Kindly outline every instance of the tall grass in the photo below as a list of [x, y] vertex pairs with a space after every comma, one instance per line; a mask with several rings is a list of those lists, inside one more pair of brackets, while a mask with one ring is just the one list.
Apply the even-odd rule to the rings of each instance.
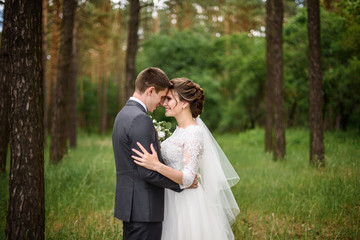
[[360, 238], [359, 228], [360, 224], [360, 137], [354, 134], [344, 133], [325, 133], [326, 166], [323, 170], [309, 166], [309, 132], [305, 130], [287, 130], [287, 148], [286, 160], [274, 162], [271, 154], [263, 152], [264, 147], [263, 143], [264, 135], [262, 131], [258, 129], [237, 135], [224, 135], [217, 138], [220, 144], [231, 160], [241, 178], [239, 183], [234, 187], [233, 191], [241, 209], [241, 213], [238, 217], [236, 224], [233, 228], [237, 239], [356, 239]]
[[[338, 132], [325, 134], [326, 168], [320, 169], [309, 166], [309, 134], [307, 130], [287, 130], [287, 153], [285, 162], [272, 160], [272, 155], [263, 151], [264, 132], [260, 128], [238, 134], [215, 136], [240, 176], [240, 182], [234, 187], [233, 191], [241, 210], [233, 229], [237, 239], [360, 239], [360, 213], [360, 135]], [[115, 168], [110, 135], [102, 136], [79, 135], [77, 148], [70, 151], [60, 164], [54, 166], [49, 164], [47, 150], [45, 164], [46, 212], [46, 239], [122, 239], [122, 222], [113, 218], [113, 208], [115, 188]], [[5, 239], [4, 233], [8, 196], [8, 174], [0, 177], [0, 239]]]

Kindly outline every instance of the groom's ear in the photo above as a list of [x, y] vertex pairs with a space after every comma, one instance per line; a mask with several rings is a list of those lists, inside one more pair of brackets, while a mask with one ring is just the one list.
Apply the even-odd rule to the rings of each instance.
[[151, 95], [154, 90], [155, 92], [155, 88], [156, 87], [152, 86], [148, 88], [147, 88], [145, 92], [146, 92], [147, 95]]

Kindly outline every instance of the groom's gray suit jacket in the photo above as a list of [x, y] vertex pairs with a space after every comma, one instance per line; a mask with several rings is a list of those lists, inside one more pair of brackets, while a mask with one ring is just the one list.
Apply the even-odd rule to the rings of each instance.
[[150, 152], [150, 144], [153, 143], [154, 147], [158, 154], [160, 161], [163, 161], [161, 157], [159, 143], [157, 139], [157, 135], [152, 120], [141, 105], [135, 101], [129, 100], [116, 117], [114, 124], [112, 138], [115, 159], [117, 180], [116, 178], [116, 191], [114, 216], [117, 218], [126, 222], [159, 222], [163, 221], [164, 215], [164, 188], [168, 188], [180, 192], [180, 188], [178, 184], [155, 172], [136, 165], [131, 157], [133, 155], [132, 148], [139, 149], [136, 142], [140, 143]]

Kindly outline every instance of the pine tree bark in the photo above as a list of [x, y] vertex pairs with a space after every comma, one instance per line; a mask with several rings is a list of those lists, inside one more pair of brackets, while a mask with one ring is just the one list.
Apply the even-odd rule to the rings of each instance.
[[[0, 109], [0, 174], [5, 173], [6, 169], [7, 157], [7, 153], [9, 142], [10, 127], [9, 122], [10, 90], [9, 82], [11, 78], [8, 66], [11, 58], [8, 52], [9, 44], [10, 44], [6, 38], [8, 33], [6, 31], [11, 31], [6, 28], [6, 22], [3, 28], [1, 43], [0, 56], [0, 70], [1, 68], [0, 75]], [[4, 36], [4, 31], [6, 32]]]
[[2, 36], [1, 56], [6, 56], [7, 60], [6, 64], [2, 61], [3, 76], [9, 82], [10, 88], [10, 146], [11, 152], [9, 184], [9, 202], [5, 234], [7, 239], [45, 239], [45, 214], [44, 173], [44, 155], [43, 100], [42, 43], [42, 0], [27, 1], [23, 0], [6, 0], [4, 14], [4, 22]]
[[309, 86], [310, 90], [309, 101], [309, 112], [310, 120], [309, 118], [310, 130], [310, 163], [319, 166], [325, 166], [323, 136], [323, 124], [322, 107], [323, 103], [322, 92], [322, 82], [321, 59], [321, 51], [320, 28], [320, 15], [319, 0], [309, 0], [307, 9], [308, 13], [308, 29], [309, 51]]
[[132, 94], [135, 88], [135, 64], [136, 56], [138, 45], [138, 35], [137, 35], [139, 23], [140, 15], [140, 7], [139, 0], [133, 0], [131, 1], [130, 2], [130, 15], [128, 37], [127, 45], [126, 66], [126, 98], [128, 99]]
[[269, 152], [273, 150], [273, 84], [274, 80], [273, 63], [274, 56], [273, 47], [273, 9], [272, 4], [273, 6], [272, 0], [267, 0], [266, 3], [266, 87], [266, 108], [265, 131], [265, 151]]
[[52, 127], [52, 134], [50, 149], [50, 161], [54, 164], [59, 162], [67, 152], [67, 119], [68, 115], [67, 111], [68, 83], [68, 79], [70, 78], [72, 57], [73, 39], [73, 31], [75, 19], [75, 13], [77, 4], [76, 0], [64, 0], [63, 7], [63, 20], [62, 24], [60, 48], [58, 64], [59, 66], [56, 84], [55, 85], [55, 90], [53, 98]]
[[283, 71], [282, 36], [283, 12], [283, 4], [282, 0], [273, 0], [274, 4], [274, 23], [273, 27], [274, 31], [273, 45], [274, 57], [273, 61], [274, 63], [273, 67], [274, 73], [274, 86], [273, 90], [274, 96], [274, 115], [275, 137], [275, 143], [274, 147], [273, 156], [274, 160], [280, 159], [283, 160], [285, 156], [285, 115], [284, 104], [283, 81]]

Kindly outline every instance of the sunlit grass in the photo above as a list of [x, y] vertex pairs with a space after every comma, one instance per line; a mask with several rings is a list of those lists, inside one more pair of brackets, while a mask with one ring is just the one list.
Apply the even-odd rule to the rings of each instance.
[[46, 235], [47, 239], [77, 239], [81, 238], [92, 239], [120, 239], [122, 232], [121, 222], [117, 220], [113, 217], [113, 208], [115, 189], [115, 183], [116, 177], [114, 168], [115, 166], [110, 135], [104, 136], [80, 136], [78, 146], [75, 150], [71, 150], [59, 165], [55, 166], [46, 165]]
[[[233, 229], [237, 239], [359, 239], [360, 215], [360, 135], [340, 132], [325, 134], [326, 166], [323, 170], [309, 166], [309, 135], [307, 130], [287, 130], [286, 136], [287, 146], [286, 160], [274, 162], [270, 153], [264, 153], [263, 146], [264, 133], [262, 129], [255, 129], [244, 133], [216, 136], [219, 143], [233, 164], [241, 179], [233, 191], [241, 210]], [[101, 136], [78, 135], [78, 148], [69, 151], [68, 155], [57, 166], [49, 165], [47, 149], [45, 153], [46, 219], [46, 239], [122, 239], [122, 222], [113, 217], [113, 211], [115, 188], [115, 168], [110, 135]], [[4, 232], [6, 217], [8, 193], [8, 175], [0, 176], [0, 239], [5, 239]]]
[[241, 179], [238, 185], [234, 186], [234, 193], [241, 209], [241, 212], [234, 227], [237, 239], [265, 239], [269, 238], [290, 239], [358, 239], [360, 222], [360, 171], [359, 167], [360, 161], [360, 136], [343, 133], [325, 133], [326, 163], [326, 169], [316, 169], [309, 165], [309, 136], [307, 130], [287, 130], [287, 154], [285, 162], [278, 161], [274, 162], [271, 154], [263, 152], [263, 131], [258, 129], [237, 135], [224, 135], [217, 138], [220, 144], [233, 163]]

